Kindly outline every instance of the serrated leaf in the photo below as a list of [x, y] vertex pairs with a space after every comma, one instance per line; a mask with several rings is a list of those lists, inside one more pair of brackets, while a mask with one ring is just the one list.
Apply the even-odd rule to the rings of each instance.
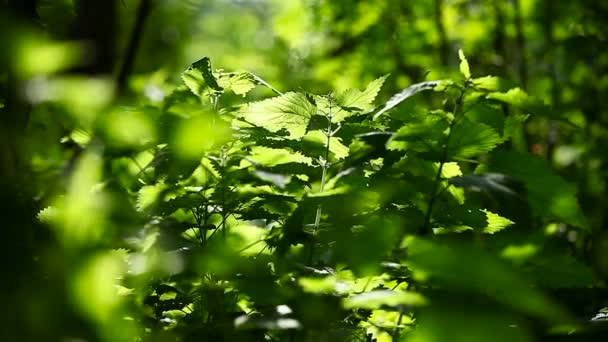
[[448, 148], [448, 155], [452, 158], [470, 158], [490, 151], [503, 142], [503, 140], [499, 134], [489, 126], [481, 123], [474, 123], [466, 119], [460, 124], [456, 125], [453, 129]]
[[240, 95], [244, 96], [251, 90], [255, 87], [258, 82], [251, 73], [244, 71], [237, 72], [225, 73], [226, 72], [217, 73], [217, 82], [219, 86], [224, 89], [233, 91], [236, 95]]
[[444, 82], [443, 80], [438, 80], [436, 81], [428, 81], [414, 84], [404, 89], [400, 92], [391, 97], [385, 104], [384, 107], [373, 116], [373, 119], [377, 119], [381, 115], [387, 111], [395, 107], [405, 100], [414, 95], [422, 91], [431, 90], [438, 86]]
[[421, 294], [413, 292], [406, 292], [386, 290], [376, 290], [352, 296], [344, 299], [343, 304], [344, 308], [349, 309], [353, 308], [374, 309], [378, 309], [385, 306], [394, 307], [399, 305], [418, 306], [424, 305], [428, 302]]
[[540, 158], [527, 154], [515, 152], [504, 152], [502, 151], [494, 155], [490, 164], [490, 168], [495, 171], [513, 176], [523, 182], [526, 187], [530, 204], [533, 210], [539, 215], [561, 220], [565, 223], [571, 224], [581, 228], [587, 228], [588, 224], [578, 204], [576, 196], [576, 188], [564, 180], [552, 171], [546, 163]]
[[243, 161], [243, 163], [249, 160], [257, 164], [269, 167], [272, 167], [281, 164], [296, 163], [300, 163], [308, 165], [312, 165], [312, 158], [305, 156], [298, 152], [293, 152], [286, 149], [271, 148], [263, 146], [255, 146], [251, 148], [248, 159]]
[[492, 212], [487, 210], [482, 210], [486, 215], [488, 224], [483, 230], [484, 233], [493, 234], [503, 230], [515, 223], [510, 220]]
[[465, 79], [469, 79], [471, 76], [469, 65], [467, 60], [462, 50], [463, 49], [459, 49], [458, 53], [460, 61], [459, 67], [460, 71], [465, 78]]
[[[387, 145], [388, 149], [397, 149], [414, 151], [419, 152], [438, 152], [446, 138], [445, 133], [448, 127], [448, 123], [440, 113], [431, 113], [414, 117], [397, 131]], [[406, 143], [401, 143], [402, 140]]]
[[161, 183], [153, 185], [148, 185], [141, 187], [138, 193], [137, 197], [136, 206], [139, 211], [146, 211], [154, 207], [159, 199], [162, 193], [168, 189], [168, 185]]
[[[337, 103], [343, 108], [335, 113], [332, 117], [332, 122], [338, 123], [342, 121], [346, 118], [356, 113], [354, 110], [367, 111], [373, 108], [372, 104], [385, 81], [389, 75], [380, 77], [368, 84], [366, 88], [362, 91], [357, 89], [348, 89], [336, 97]], [[351, 109], [355, 109], [353, 110], [345, 110], [344, 108]]]
[[223, 88], [219, 86], [212, 71], [209, 57], [204, 57], [199, 60], [191, 64], [189, 68], [181, 76], [184, 82], [193, 93], [198, 96], [201, 96], [206, 88], [208, 87], [215, 91], [223, 91]]
[[284, 129], [288, 131], [290, 139], [298, 139], [305, 135], [307, 126], [312, 116], [316, 113], [317, 109], [306, 97], [303, 93], [290, 92], [283, 95], [257, 102], [250, 103], [242, 106], [235, 114], [237, 117], [241, 118], [250, 123], [266, 129], [271, 132], [277, 132]]
[[[441, 177], [447, 179], [463, 175], [457, 162], [448, 162], [443, 164], [442, 170]], [[461, 206], [465, 202], [465, 198], [464, 189], [452, 186], [449, 186], [447, 190]]]
[[40, 222], [47, 223], [51, 223], [56, 222], [56, 221], [61, 213], [59, 209], [53, 206], [49, 206], [41, 210], [37, 215], [37, 217]]
[[[329, 141], [329, 146], [330, 156], [338, 160], [342, 159], [348, 156], [349, 148], [342, 143], [340, 137], [331, 137]], [[302, 141], [318, 144], [324, 146], [327, 144], [327, 137], [322, 131], [316, 130], [307, 133], [304, 137]]]

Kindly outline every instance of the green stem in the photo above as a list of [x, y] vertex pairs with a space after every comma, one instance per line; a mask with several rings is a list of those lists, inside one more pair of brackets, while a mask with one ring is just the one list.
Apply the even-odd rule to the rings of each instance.
[[[327, 114], [326, 112], [326, 117], [328, 121], [327, 131], [325, 132], [326, 136], [326, 140], [324, 160], [320, 163], [322, 168], [322, 173], [320, 187], [319, 192], [323, 192], [326, 183], [327, 171], [330, 166], [329, 160], [330, 150], [330, 143], [332, 135], [332, 101], [331, 97], [327, 97], [329, 102], [329, 109]], [[320, 225], [320, 221], [322, 213], [322, 207], [320, 203], [317, 208], [314, 225], [314, 230], [313, 235], [316, 239]], [[311, 243], [309, 257], [309, 264], [311, 264], [314, 252], [314, 246], [315, 242], [314, 239]]]
[[403, 313], [402, 309], [401, 308], [395, 329], [393, 333], [393, 337], [392, 340], [394, 341], [398, 341], [400, 333], [400, 326], [402, 321]]
[[449, 145], [455, 124], [460, 116], [459, 114], [462, 110], [462, 103], [464, 95], [468, 86], [469, 80], [466, 80], [464, 85], [458, 98], [456, 101], [454, 109], [454, 117], [451, 121], [449, 127], [449, 132], [446, 138], [445, 144], [444, 144], [438, 169], [436, 174], [432, 192], [431, 193], [431, 197], [429, 201], [425, 217], [423, 229], [420, 235], [426, 235], [432, 233], [431, 228], [431, 221], [433, 208], [437, 198], [442, 191], [438, 192], [441, 182], [441, 175], [445, 164], [448, 160]]

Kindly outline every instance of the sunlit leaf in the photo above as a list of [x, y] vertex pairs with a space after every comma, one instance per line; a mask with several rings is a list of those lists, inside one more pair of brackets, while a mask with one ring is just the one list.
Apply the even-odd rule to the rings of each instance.
[[484, 228], [483, 232], [486, 233], [493, 234], [497, 232], [501, 231], [511, 226], [514, 222], [497, 214], [491, 212], [487, 210], [481, 210], [486, 214], [487, 218], [488, 225]]
[[412, 85], [404, 89], [400, 92], [396, 94], [387, 101], [382, 109], [381, 109], [375, 114], [374, 114], [373, 118], [376, 119], [381, 115], [387, 111], [392, 109], [405, 100], [419, 92], [427, 90], [431, 90], [440, 85], [443, 81], [426, 81], [428, 82], [423, 82]]
[[462, 123], [455, 126], [449, 141], [448, 154], [451, 158], [470, 158], [490, 151], [503, 142], [502, 138], [493, 128], [481, 123], [474, 123], [468, 120], [464, 120]]
[[336, 97], [336, 100], [342, 109], [336, 112], [332, 117], [332, 121], [337, 123], [342, 121], [347, 117], [354, 114], [357, 111], [367, 111], [373, 108], [372, 104], [385, 81], [388, 76], [387, 74], [371, 82], [363, 91], [356, 89], [349, 89], [343, 92]]
[[289, 138], [294, 139], [301, 138], [305, 134], [308, 123], [312, 116], [316, 114], [317, 110], [315, 105], [311, 104], [303, 93], [288, 92], [283, 95], [257, 102], [250, 103], [241, 107], [235, 115], [253, 124], [264, 128], [272, 132], [277, 132], [285, 128], [290, 134]]
[[464, 79], [469, 79], [471, 76], [469, 65], [467, 60], [462, 50], [463, 49], [459, 49], [458, 53], [460, 61], [459, 67], [461, 74], [466, 78]]
[[195, 95], [201, 96], [206, 88], [208, 87], [215, 91], [223, 91], [223, 88], [219, 86], [211, 68], [210, 60], [208, 57], [204, 57], [199, 60], [191, 64], [189, 68], [182, 74], [182, 80]]
[[346, 309], [353, 308], [376, 309], [386, 306], [393, 307], [399, 305], [418, 306], [427, 304], [427, 300], [420, 294], [412, 292], [408, 292], [384, 290], [374, 290], [374, 291], [358, 294], [344, 299], [343, 304]]

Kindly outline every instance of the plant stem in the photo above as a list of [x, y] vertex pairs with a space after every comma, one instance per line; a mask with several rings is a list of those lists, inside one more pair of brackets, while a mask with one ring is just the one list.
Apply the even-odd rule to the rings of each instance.
[[[320, 163], [322, 168], [322, 172], [321, 181], [320, 185], [319, 192], [323, 192], [326, 183], [327, 171], [330, 166], [329, 160], [330, 150], [330, 145], [332, 134], [332, 99], [329, 95], [327, 98], [329, 103], [328, 111], [325, 116], [326, 116], [328, 123], [327, 129], [325, 133], [327, 138], [326, 140], [324, 160]], [[317, 208], [314, 225], [314, 229], [313, 236], [316, 238], [319, 229], [322, 212], [322, 207], [320, 203]], [[309, 257], [309, 264], [311, 264], [314, 251], [314, 246], [315, 242], [314, 239], [311, 243]]]
[[403, 315], [403, 311], [404, 310], [400, 309], [398, 318], [397, 323], [395, 327], [395, 329], [393, 333], [393, 337], [392, 340], [394, 341], [398, 341], [400, 332], [400, 327], [402, 320]]
[[426, 235], [432, 233], [431, 228], [431, 218], [434, 205], [441, 192], [438, 192], [441, 181], [441, 176], [444, 164], [447, 162], [448, 158], [449, 144], [455, 124], [460, 116], [459, 114], [462, 110], [462, 101], [468, 85], [469, 80], [466, 80], [464, 85], [458, 98], [456, 101], [454, 109], [454, 117], [450, 123], [449, 128], [449, 132], [446, 138], [445, 144], [444, 144], [439, 165], [435, 178], [433, 188], [425, 216], [423, 230], [421, 231], [421, 235]]

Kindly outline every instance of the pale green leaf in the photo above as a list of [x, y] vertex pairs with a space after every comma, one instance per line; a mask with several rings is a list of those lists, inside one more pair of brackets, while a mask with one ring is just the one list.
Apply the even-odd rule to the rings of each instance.
[[260, 146], [255, 146], [251, 148], [248, 160], [243, 160], [242, 165], [248, 162], [253, 162], [260, 165], [270, 167], [282, 164], [293, 163], [302, 163], [308, 165], [312, 165], [312, 159], [303, 155], [298, 152], [293, 152], [286, 149], [279, 149]]
[[458, 52], [459, 55], [460, 63], [459, 67], [460, 71], [465, 78], [468, 79], [472, 76], [471, 75], [469, 65], [467, 60], [462, 50], [460, 48]]
[[221, 72], [216, 74], [217, 80], [218, 85], [222, 88], [233, 91], [235, 94], [244, 96], [251, 90], [256, 86], [257, 82], [253, 75], [248, 72], [243, 71], [239, 72], [233, 72], [229, 73]]
[[336, 98], [337, 102], [342, 108], [332, 115], [332, 122], [341, 122], [347, 117], [355, 114], [357, 110], [363, 111], [367, 111], [373, 108], [372, 104], [377, 95], [388, 76], [389, 75], [387, 75], [380, 77], [368, 84], [368, 86], [363, 90], [353, 89], [349, 89], [340, 94]]
[[[349, 148], [342, 143], [340, 137], [331, 137], [329, 141], [329, 148], [330, 156], [338, 160], [345, 158], [349, 152]], [[322, 131], [316, 130], [315, 131], [311, 131], [306, 134], [303, 139], [304, 141], [325, 145], [327, 144], [327, 137]]]
[[421, 294], [413, 292], [406, 292], [386, 290], [375, 290], [373, 291], [364, 293], [345, 298], [343, 301], [343, 306], [347, 309], [356, 308], [373, 309], [377, 309], [385, 306], [389, 306], [393, 307], [399, 305], [419, 306], [424, 305], [428, 302]]
[[437, 80], [439, 81], [429, 81], [418, 83], [411, 85], [404, 89], [400, 92], [392, 96], [385, 104], [383, 108], [376, 113], [373, 117], [374, 120], [384, 113], [390, 110], [398, 105], [402, 102], [414, 95], [422, 91], [428, 90], [435, 89], [443, 84], [449, 83], [449, 81]]
[[486, 214], [488, 225], [484, 228], [483, 233], [493, 234], [503, 230], [515, 223], [510, 220], [492, 212], [487, 210], [481, 210]]
[[199, 96], [203, 95], [208, 88], [212, 89], [214, 91], [223, 91], [223, 88], [219, 86], [212, 72], [209, 57], [203, 57], [203, 58], [193, 63], [186, 71], [182, 73], [182, 80], [195, 95]]
[[236, 116], [252, 124], [266, 129], [272, 132], [277, 132], [283, 129], [288, 130], [290, 139], [298, 139], [305, 135], [310, 118], [316, 113], [317, 109], [306, 97], [303, 93], [288, 92], [281, 96], [274, 97], [269, 99], [244, 105], [235, 113]]

